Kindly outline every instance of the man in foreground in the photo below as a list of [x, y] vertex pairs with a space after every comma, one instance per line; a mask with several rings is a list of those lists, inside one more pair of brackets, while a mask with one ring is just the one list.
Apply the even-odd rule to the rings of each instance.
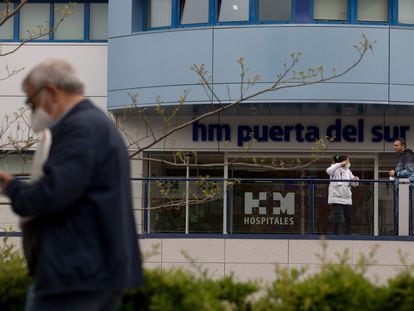
[[5, 194], [9, 196], [15, 213], [30, 220], [34, 235], [34, 243], [29, 263], [34, 279], [27, 296], [26, 310], [117, 310], [124, 289], [138, 287], [143, 281], [136, 231], [132, 209], [129, 160], [125, 145], [115, 126], [100, 109], [83, 97], [84, 87], [71, 65], [61, 60], [48, 60], [33, 68], [23, 82], [23, 88], [27, 96], [26, 102], [32, 109], [32, 128], [37, 132], [50, 128], [52, 138], [48, 157], [43, 167], [43, 176], [31, 184], [25, 183], [4, 172], [0, 172], [1, 185]]

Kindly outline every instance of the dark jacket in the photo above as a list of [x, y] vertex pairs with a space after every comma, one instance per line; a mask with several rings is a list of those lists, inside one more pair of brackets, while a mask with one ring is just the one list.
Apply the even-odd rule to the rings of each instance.
[[414, 156], [413, 152], [409, 149], [405, 149], [404, 151], [399, 154], [399, 160], [397, 164], [395, 169], [396, 175], [396, 177], [401, 178], [408, 178], [411, 180], [409, 181], [414, 181]]
[[7, 189], [7, 193], [11, 199], [13, 209], [18, 215], [35, 217], [39, 230], [37, 242], [36, 263], [34, 268], [35, 290], [40, 294], [51, 294], [72, 291], [118, 289], [136, 287], [143, 282], [136, 230], [132, 208], [131, 188], [129, 158], [123, 141], [116, 127], [103, 112], [88, 100], [84, 100], [73, 108], [52, 129], [52, 144], [48, 160], [44, 166], [44, 176], [31, 185], [15, 179], [11, 181]]

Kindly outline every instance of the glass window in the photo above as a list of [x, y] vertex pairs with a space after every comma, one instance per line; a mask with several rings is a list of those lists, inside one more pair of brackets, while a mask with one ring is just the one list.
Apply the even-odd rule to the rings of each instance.
[[50, 5], [47, 3], [27, 3], [20, 11], [20, 38], [22, 40], [31, 38], [43, 33], [48, 33], [41, 37], [36, 39], [49, 39], [49, 35], [50, 9]]
[[414, 1], [410, 0], [399, 0], [398, 5], [398, 22], [402, 24], [414, 24]]
[[348, 9], [347, 4], [347, 0], [314, 0], [314, 19], [319, 20], [347, 20], [347, 15], [348, 17], [347, 11]]
[[249, 19], [249, 0], [221, 0], [220, 10], [219, 17], [219, 22], [238, 21], [243, 21]]
[[388, 22], [388, 0], [358, 0], [358, 10], [357, 14], [358, 18], [358, 21], [373, 21]]
[[[169, 153], [151, 153], [147, 158], [151, 158], [165, 161], [166, 162], [152, 161], [148, 161], [149, 170], [150, 172], [149, 176], [162, 178], [159, 180], [149, 182], [146, 187], [149, 199], [148, 203], [151, 209], [149, 220], [150, 226], [150, 232], [185, 232], [186, 220], [188, 220], [189, 230], [190, 233], [218, 233], [223, 232], [223, 185], [222, 181], [207, 181], [200, 183], [198, 179], [188, 181], [188, 187], [185, 179], [183, 179], [187, 173], [186, 167], [179, 165], [174, 165], [177, 161], [176, 156]], [[206, 176], [222, 178], [224, 173], [223, 154], [198, 154], [195, 158], [193, 153], [189, 160], [191, 164], [198, 164], [190, 168], [189, 172], [189, 176], [193, 178], [208, 177]], [[189, 208], [188, 219], [186, 219], [186, 203], [185, 199], [188, 190], [189, 204]], [[207, 199], [206, 193], [213, 196]], [[218, 166], [208, 166], [215, 163]], [[175, 180], [171, 177], [180, 177]], [[169, 178], [163, 180], [163, 176]]]
[[[3, 39], [12, 39], [13, 37], [13, 23], [14, 17], [12, 17], [0, 27], [0, 40]], [[13, 4], [0, 3], [0, 22], [2, 22], [6, 17], [8, 13], [7, 11], [12, 12], [13, 8]]]
[[209, 0], [184, 0], [183, 3], [182, 9], [181, 24], [208, 23], [209, 11]]
[[162, 27], [171, 26], [171, 0], [151, 0], [148, 2], [147, 15], [147, 27], [150, 28]]
[[[65, 16], [63, 21], [54, 32], [54, 38], [57, 40], [84, 40], [84, 4], [76, 4], [72, 3], [69, 7], [69, 14]], [[65, 9], [69, 4], [61, 3], [63, 4], [55, 4], [55, 19], [54, 21], [56, 27], [59, 21], [64, 15]]]
[[292, 0], [259, 0], [259, 18], [261, 21], [284, 20], [291, 20], [291, 14]]
[[5, 158], [3, 158], [0, 164], [0, 170], [3, 171], [7, 172], [11, 174], [27, 174], [31, 172], [31, 166], [32, 154], [21, 153], [23, 154], [19, 155], [10, 154]]
[[90, 40], [107, 40], [108, 34], [108, 3], [90, 3]]

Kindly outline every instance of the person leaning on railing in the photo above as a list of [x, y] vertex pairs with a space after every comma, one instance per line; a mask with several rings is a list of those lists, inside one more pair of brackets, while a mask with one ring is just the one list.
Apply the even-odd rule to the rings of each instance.
[[406, 140], [403, 138], [399, 138], [394, 141], [393, 146], [394, 150], [399, 156], [398, 162], [394, 170], [389, 170], [389, 178], [409, 178], [410, 182], [414, 182], [414, 154], [412, 150], [406, 148]]

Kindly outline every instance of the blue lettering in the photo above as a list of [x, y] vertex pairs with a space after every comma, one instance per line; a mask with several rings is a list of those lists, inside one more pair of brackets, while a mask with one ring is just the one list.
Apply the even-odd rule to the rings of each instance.
[[253, 137], [259, 142], [266, 141], [268, 141], [268, 128], [267, 126], [263, 126], [262, 129], [262, 134], [260, 137], [260, 126], [254, 126], [254, 133]]
[[[217, 140], [218, 141], [222, 141], [223, 139], [223, 130], [224, 132], [224, 136], [226, 141], [229, 141], [230, 139], [230, 126], [227, 124], [219, 125], [221, 124], [210, 124], [212, 125], [208, 125], [208, 139], [209, 141], [213, 141]], [[216, 136], [215, 134], [216, 132]]]
[[[290, 142], [292, 134], [297, 142], [314, 142], [320, 139], [320, 129], [316, 126], [305, 126], [300, 123], [296, 123], [298, 124], [281, 126], [277, 125], [270, 126], [266, 125], [257, 125], [251, 126], [243, 125], [239, 125], [237, 131], [237, 145], [241, 147], [247, 142], [251, 141], [252, 138], [259, 142], [266, 142], [270, 140], [274, 142]], [[364, 119], [359, 119], [356, 125], [349, 124], [342, 126], [342, 120], [338, 118], [335, 122], [327, 127], [326, 132], [326, 136], [333, 138], [337, 142], [343, 141], [350, 142], [364, 142]], [[224, 140], [231, 141], [231, 126], [228, 124], [210, 124], [206, 125], [196, 122], [192, 126], [192, 137], [193, 141], [216, 141], [220, 142]], [[378, 125], [374, 125], [371, 129], [371, 142], [378, 142], [384, 141], [391, 142], [400, 137], [405, 138], [411, 126], [406, 125], [402, 126]]]
[[343, 132], [343, 136], [344, 140], [350, 142], [354, 142], [356, 141], [357, 129], [355, 126], [351, 125], [348, 125], [344, 127]]
[[320, 139], [319, 130], [319, 128], [315, 126], [308, 126], [307, 129], [307, 133], [305, 134], [305, 138], [306, 142], [314, 142]]
[[335, 124], [331, 125], [327, 128], [326, 135], [328, 137], [334, 139], [334, 141], [340, 142], [341, 140], [341, 119], [336, 119]]
[[391, 135], [391, 127], [389, 126], [385, 126], [384, 129], [384, 137], [385, 141], [389, 142], [393, 142], [395, 139], [399, 138], [399, 128], [398, 126], [394, 126], [393, 129], [393, 135]]
[[302, 131], [304, 128], [305, 127], [301, 124], [296, 124], [295, 128], [296, 134], [296, 141], [299, 142], [303, 142], [304, 140], [304, 138], [302, 136]]
[[239, 126], [238, 129], [238, 146], [243, 146], [243, 143], [249, 141], [251, 138], [252, 133], [252, 129], [248, 126]]
[[292, 126], [285, 126], [284, 140], [287, 142], [291, 141], [290, 140], [290, 131], [293, 130], [294, 127]]
[[364, 121], [363, 119], [359, 119], [358, 122], [358, 140], [359, 142], [363, 142], [364, 140]]
[[272, 141], [282, 141], [283, 139], [283, 128], [279, 126], [273, 126], [270, 128], [269, 137]]
[[193, 125], [192, 130], [193, 128], [192, 135], [193, 141], [198, 141], [199, 139], [199, 135], [198, 137], [199, 131], [200, 129], [201, 133], [201, 141], [206, 141], [207, 139], [207, 130], [206, 126], [197, 122], [196, 121]]
[[373, 142], [379, 142], [383, 140], [382, 130], [382, 126], [377, 125], [372, 127], [371, 132], [373, 136], [371, 140]]

